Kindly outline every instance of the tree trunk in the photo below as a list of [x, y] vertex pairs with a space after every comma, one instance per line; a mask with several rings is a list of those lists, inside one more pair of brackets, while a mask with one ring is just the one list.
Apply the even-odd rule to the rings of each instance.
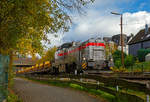
[[11, 51], [9, 55], [10, 59], [8, 71], [8, 86], [10, 89], [13, 84], [13, 80], [12, 82], [13, 78], [13, 53]]

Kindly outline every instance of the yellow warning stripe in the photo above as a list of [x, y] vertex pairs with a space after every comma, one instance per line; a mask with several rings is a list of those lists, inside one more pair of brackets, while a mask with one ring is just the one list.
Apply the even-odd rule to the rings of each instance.
[[85, 67], [87, 66], [83, 67], [83, 69], [87, 68]]
[[88, 65], [82, 65], [82, 67], [86, 67]]
[[87, 66], [87, 64], [85, 63], [82, 64], [83, 69], [85, 69]]
[[82, 66], [87, 64], [85, 63], [83, 63]]

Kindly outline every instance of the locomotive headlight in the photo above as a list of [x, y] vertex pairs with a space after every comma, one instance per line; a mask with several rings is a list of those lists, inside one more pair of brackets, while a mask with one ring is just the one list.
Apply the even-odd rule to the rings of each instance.
[[83, 58], [84, 62], [86, 59], [84, 56]]

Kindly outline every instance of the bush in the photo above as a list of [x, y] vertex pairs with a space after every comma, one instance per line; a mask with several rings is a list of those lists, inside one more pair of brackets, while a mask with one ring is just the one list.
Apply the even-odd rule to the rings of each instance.
[[7, 102], [21, 102], [23, 101], [19, 99], [18, 96], [11, 92], [9, 92], [9, 94], [7, 98]]
[[[121, 58], [121, 51], [117, 50], [113, 53], [113, 57], [115, 63], [116, 60], [120, 60]], [[123, 54], [124, 54], [124, 57], [128, 56], [124, 53]]]
[[[116, 61], [121, 59], [122, 55], [121, 57], [122, 53], [122, 52], [118, 50], [116, 50], [113, 54], [113, 59], [115, 63]], [[126, 54], [124, 52], [124, 57], [126, 57]]]
[[131, 55], [129, 55], [125, 57], [125, 62], [124, 60], [125, 67], [133, 66], [135, 62], [134, 57]]
[[122, 66], [121, 59], [119, 59], [115, 61], [115, 65], [118, 69], [119, 68]]
[[145, 57], [149, 52], [150, 54], [150, 49], [141, 49], [139, 50], [138, 51], [138, 60], [141, 62], [145, 61]]
[[140, 72], [142, 72], [142, 70], [145, 72], [149, 72], [150, 70], [150, 62], [137, 62], [139, 63], [135, 63], [132, 67], [131, 66], [129, 71]]
[[[122, 67], [121, 56], [122, 58], [121, 53], [122, 55], [121, 51], [118, 50], [113, 53], [113, 58], [115, 67], [119, 68]], [[131, 55], [126, 55], [124, 52], [124, 61], [125, 67], [133, 66], [135, 62], [135, 58]]]
[[[122, 52], [118, 50], [116, 50], [113, 54], [113, 58], [115, 66], [118, 68], [120, 68], [122, 66], [121, 59], [122, 55], [121, 57], [122, 53]], [[127, 56], [124, 52], [124, 58]]]

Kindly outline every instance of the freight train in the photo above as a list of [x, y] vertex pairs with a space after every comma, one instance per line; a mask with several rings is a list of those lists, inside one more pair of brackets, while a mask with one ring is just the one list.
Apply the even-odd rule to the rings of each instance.
[[102, 70], [108, 70], [110, 66], [108, 65], [110, 61], [108, 61], [106, 60], [105, 49], [105, 42], [100, 38], [95, 38], [97, 39], [91, 38], [86, 41], [82, 42], [77, 42], [65, 43], [58, 47], [56, 52], [55, 53], [55, 60], [53, 61], [48, 61], [38, 65], [38, 64], [36, 65], [21, 71], [18, 73], [36, 73], [41, 72], [56, 73], [54, 74], [61, 73], [76, 73], [74, 74], [81, 73], [97, 73], [101, 71]]

